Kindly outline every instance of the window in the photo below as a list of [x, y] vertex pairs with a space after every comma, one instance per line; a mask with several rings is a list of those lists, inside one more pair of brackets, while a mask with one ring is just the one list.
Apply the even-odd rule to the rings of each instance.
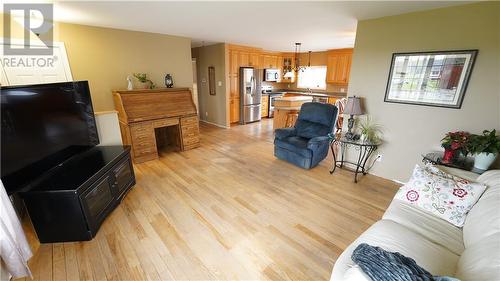
[[310, 67], [306, 67], [304, 71], [299, 71], [298, 76], [297, 87], [300, 88], [318, 89], [325, 90], [326, 88], [326, 74], [327, 70], [326, 66], [312, 66]]

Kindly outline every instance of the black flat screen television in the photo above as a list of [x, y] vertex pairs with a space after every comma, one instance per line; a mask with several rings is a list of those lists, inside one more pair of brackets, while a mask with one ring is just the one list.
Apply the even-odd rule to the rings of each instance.
[[1, 87], [0, 95], [1, 101], [1, 165], [0, 169], [2, 180], [8, 193], [23, 189], [32, 181], [55, 167], [62, 165], [69, 158], [98, 144], [99, 141], [88, 83], [87, 81], [75, 81], [59, 83]]

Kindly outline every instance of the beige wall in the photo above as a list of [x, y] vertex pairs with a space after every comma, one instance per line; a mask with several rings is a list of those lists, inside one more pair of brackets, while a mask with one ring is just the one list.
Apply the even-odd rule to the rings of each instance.
[[[228, 100], [226, 96], [226, 66], [225, 49], [226, 47], [224, 43], [195, 48], [193, 48], [192, 53], [193, 57], [197, 59], [198, 94], [200, 119], [215, 124], [222, 126], [228, 126], [228, 120], [226, 116]], [[208, 66], [215, 66], [216, 95], [209, 95], [208, 74]]]
[[[377, 153], [383, 154], [383, 161], [374, 166], [372, 173], [390, 179], [407, 180], [415, 164], [421, 161], [421, 154], [431, 150], [440, 150], [440, 140], [447, 131], [462, 130], [477, 133], [485, 129], [500, 129], [500, 61], [499, 28], [500, 2], [483, 2], [474, 4], [362, 21], [358, 23], [354, 53], [348, 94], [365, 97], [367, 110], [374, 120], [385, 127], [384, 144]], [[454, 109], [387, 103], [383, 102], [392, 53], [402, 52], [442, 50], [457, 50], [459, 49], [479, 49], [479, 53], [474, 67], [461, 109]]]
[[[101, 111], [114, 109], [111, 91], [115, 89], [123, 89], [127, 87], [126, 77], [135, 72], [147, 73], [151, 80], [159, 87], [164, 86], [164, 77], [167, 72], [173, 75], [175, 87], [193, 87], [191, 57], [191, 40], [187, 38], [151, 33], [121, 30], [62, 23], [56, 23], [54, 30], [54, 41], [64, 41], [72, 74], [74, 80], [88, 80], [90, 85], [94, 107], [95, 111]], [[22, 29], [18, 28], [14, 30], [14, 37], [22, 37]], [[1, 34], [3, 38], [3, 29]]]

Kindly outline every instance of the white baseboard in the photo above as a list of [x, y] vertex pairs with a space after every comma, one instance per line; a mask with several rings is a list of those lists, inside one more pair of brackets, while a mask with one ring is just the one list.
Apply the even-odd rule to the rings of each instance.
[[223, 125], [222, 125], [215, 123], [200, 119], [200, 122], [202, 122], [218, 127], [226, 129], [228, 129], [231, 127]]

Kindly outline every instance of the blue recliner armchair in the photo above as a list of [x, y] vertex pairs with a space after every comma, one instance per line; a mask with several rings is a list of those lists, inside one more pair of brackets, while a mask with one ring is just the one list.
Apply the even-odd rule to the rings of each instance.
[[294, 128], [289, 128], [275, 129], [274, 154], [277, 158], [287, 161], [305, 169], [309, 169], [314, 167], [327, 156], [329, 147], [329, 139], [328, 134], [334, 132], [338, 110], [335, 105], [312, 102], [302, 104], [302, 106]]

